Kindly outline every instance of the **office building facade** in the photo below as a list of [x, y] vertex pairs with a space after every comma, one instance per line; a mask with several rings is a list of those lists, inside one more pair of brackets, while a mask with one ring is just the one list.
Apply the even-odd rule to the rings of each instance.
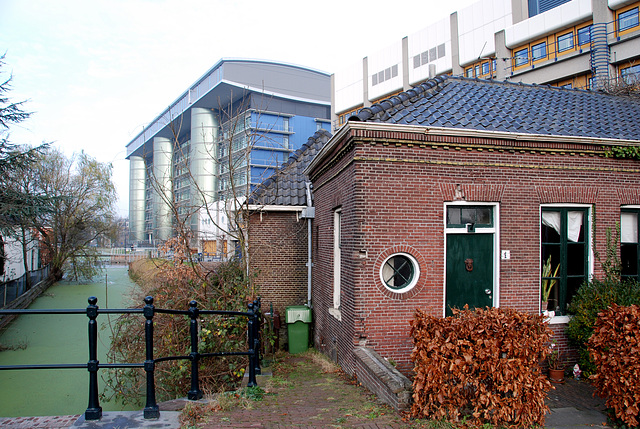
[[438, 75], [463, 75], [468, 77], [597, 90], [606, 88], [621, 82], [635, 82], [640, 74], [640, 23], [639, 18], [640, 0], [481, 0], [474, 4], [451, 14], [421, 30], [391, 44], [335, 73], [332, 77], [332, 118], [334, 131], [359, 109], [406, 90], [430, 77]]
[[299, 66], [269, 61], [241, 59], [221, 59], [127, 145], [127, 157], [130, 161], [130, 242], [139, 245], [156, 245], [171, 238], [179, 221], [189, 228], [199, 251], [220, 255], [224, 244], [212, 225], [225, 220], [207, 218], [225, 200], [233, 196], [243, 197], [266, 178], [317, 130], [330, 128], [330, 74]]

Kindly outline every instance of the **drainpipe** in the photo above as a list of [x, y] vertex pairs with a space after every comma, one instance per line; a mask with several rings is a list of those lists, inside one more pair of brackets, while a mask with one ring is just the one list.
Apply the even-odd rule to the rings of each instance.
[[310, 182], [306, 182], [306, 192], [307, 206], [302, 213], [302, 217], [307, 219], [308, 241], [308, 251], [307, 272], [307, 286], [308, 290], [307, 305], [311, 309], [311, 290], [312, 282], [311, 284], [312, 268], [312, 220], [315, 216], [315, 207], [313, 207], [311, 192], [311, 186], [312, 186]]

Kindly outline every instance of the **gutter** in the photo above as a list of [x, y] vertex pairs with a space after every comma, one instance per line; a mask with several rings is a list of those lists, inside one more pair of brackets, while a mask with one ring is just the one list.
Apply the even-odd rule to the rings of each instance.
[[312, 296], [311, 292], [312, 288], [312, 220], [315, 216], [315, 208], [313, 204], [311, 192], [311, 182], [305, 182], [306, 192], [307, 206], [302, 212], [302, 217], [307, 219], [308, 252], [308, 259], [306, 264], [307, 268], [307, 306], [311, 309]]
[[304, 171], [307, 176], [319, 165], [323, 163], [325, 159], [339, 142], [352, 130], [362, 130], [384, 132], [399, 132], [428, 135], [457, 137], [482, 138], [501, 140], [526, 141], [536, 142], [582, 144], [587, 144], [595, 146], [638, 146], [640, 142], [636, 140], [597, 137], [562, 135], [534, 134], [500, 131], [442, 127], [434, 127], [415, 125], [368, 122], [349, 121], [338, 130], [318, 153]]

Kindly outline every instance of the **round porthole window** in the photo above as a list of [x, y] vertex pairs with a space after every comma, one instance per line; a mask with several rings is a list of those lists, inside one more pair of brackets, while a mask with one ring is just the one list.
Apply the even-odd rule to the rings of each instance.
[[404, 253], [396, 253], [387, 258], [382, 265], [380, 272], [381, 279], [385, 287], [391, 291], [400, 293], [405, 292], [413, 288], [417, 282], [420, 274], [417, 262], [411, 255]]

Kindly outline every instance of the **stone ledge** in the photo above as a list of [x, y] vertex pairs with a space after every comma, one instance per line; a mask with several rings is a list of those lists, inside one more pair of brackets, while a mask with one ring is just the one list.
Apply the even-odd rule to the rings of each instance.
[[372, 349], [363, 347], [356, 347], [354, 353], [356, 362], [355, 371], [358, 381], [379, 398], [383, 402], [398, 410], [404, 410], [409, 408], [411, 402], [412, 392], [412, 384], [410, 380], [402, 374], [386, 360]]

